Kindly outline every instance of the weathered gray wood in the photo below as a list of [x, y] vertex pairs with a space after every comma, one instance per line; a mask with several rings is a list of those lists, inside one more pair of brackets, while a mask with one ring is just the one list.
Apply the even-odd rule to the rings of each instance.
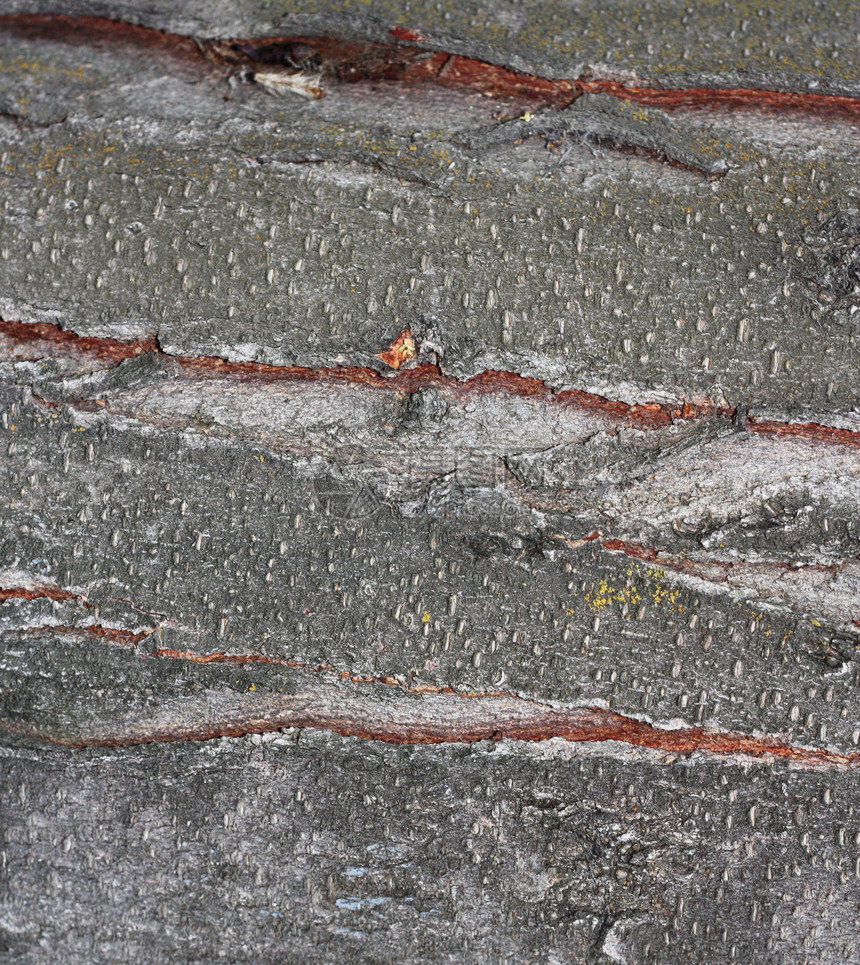
[[[268, 4], [53, 4], [13, 2], [2, 14], [84, 14], [127, 22], [0, 17], [0, 952], [9, 962], [858, 962], [858, 705], [860, 440], [857, 321], [860, 306], [857, 67], [848, 6], [799, 4], [754, 13], [697, 7], [531, 5], [297, 4], [273, 17]], [[272, 96], [254, 77], [253, 47], [207, 40], [299, 34], [406, 43], [472, 58], [458, 81], [341, 83], [322, 66], [323, 99]], [[529, 72], [515, 96], [483, 62]], [[679, 88], [681, 100], [640, 103], [646, 86]], [[547, 99], [544, 77], [570, 81], [565, 98]], [[618, 85], [574, 86], [586, 74]], [[745, 110], [725, 110], [727, 88]]]

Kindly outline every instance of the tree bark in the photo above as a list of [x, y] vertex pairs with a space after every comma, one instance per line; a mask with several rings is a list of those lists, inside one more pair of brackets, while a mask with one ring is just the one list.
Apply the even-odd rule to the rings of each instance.
[[860, 639], [859, 64], [849, 4], [795, 3], [745, 14], [709, 4], [474, 4], [301, 2], [274, 16], [266, 3], [12, 2], [0, 14], [0, 737], [0, 957], [10, 962], [417, 962], [774, 963], [859, 961], [858, 644]]

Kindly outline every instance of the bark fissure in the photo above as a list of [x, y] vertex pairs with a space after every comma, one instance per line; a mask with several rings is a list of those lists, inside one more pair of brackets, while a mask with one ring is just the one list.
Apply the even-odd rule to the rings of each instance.
[[743, 405], [729, 407], [697, 402], [674, 404], [654, 401], [630, 403], [577, 389], [557, 389], [543, 380], [504, 370], [487, 370], [464, 380], [445, 374], [437, 363], [415, 358], [415, 350], [405, 354], [402, 347], [407, 329], [386, 349], [380, 349], [378, 356], [391, 370], [388, 375], [363, 366], [316, 367], [271, 365], [266, 363], [230, 361], [216, 356], [180, 356], [162, 351], [156, 335], [142, 340], [126, 341], [104, 337], [82, 336], [48, 323], [24, 323], [0, 320], [0, 336], [19, 346], [33, 345], [34, 351], [27, 359], [36, 360], [46, 355], [63, 354], [92, 358], [114, 365], [148, 351], [169, 359], [190, 373], [222, 377], [286, 383], [329, 382], [395, 392], [415, 393], [425, 388], [442, 387], [470, 395], [501, 393], [524, 397], [535, 397], [550, 403], [598, 411], [642, 429], [667, 427], [677, 420], [715, 417], [742, 422], [742, 428], [766, 435], [795, 437], [856, 447], [860, 445], [860, 431], [812, 422], [786, 422], [752, 416]]
[[[572, 546], [596, 540], [607, 551], [620, 553], [661, 567], [689, 573], [703, 579], [714, 582], [713, 577], [704, 572], [703, 560], [684, 558], [680, 559], [663, 552], [658, 548], [616, 538], [607, 538], [601, 533], [595, 533], [578, 540], [570, 540], [561, 536], [554, 536]], [[839, 564], [804, 563], [796, 562], [792, 564], [776, 560], [753, 562], [712, 558], [706, 560], [707, 567], [715, 567], [723, 573], [723, 582], [727, 579], [731, 571], [742, 564], [767, 572], [775, 572], [795, 570], [809, 570], [833, 575], [840, 570]]]
[[628, 85], [623, 80], [584, 75], [574, 78], [551, 78], [520, 72], [486, 61], [428, 47], [421, 33], [399, 25], [389, 29], [391, 44], [323, 35], [272, 36], [222, 40], [197, 39], [102, 17], [49, 14], [9, 14], [0, 17], [0, 30], [31, 39], [47, 39], [91, 46], [100, 44], [129, 45], [203, 66], [206, 62], [253, 79], [255, 71], [316, 72], [327, 83], [391, 82], [402, 85], [429, 84], [470, 91], [502, 100], [527, 101], [554, 108], [566, 108], [584, 93], [599, 93], [664, 110], [709, 108], [829, 117], [854, 122], [860, 121], [860, 99], [847, 96], [752, 88], [665, 88], [643, 85]]
[[[601, 708], [589, 706], [557, 709], [510, 697], [456, 693], [450, 696], [439, 690], [437, 698], [426, 694], [413, 695], [399, 702], [372, 700], [352, 701], [329, 694], [304, 693], [244, 704], [235, 698], [226, 720], [208, 720], [202, 715], [187, 724], [180, 722], [151, 726], [144, 720], [132, 729], [117, 728], [86, 739], [57, 735], [17, 726], [11, 720], [0, 723], [6, 731], [69, 747], [124, 746], [173, 741], [197, 741], [275, 732], [287, 728], [310, 728], [329, 731], [342, 736], [398, 744], [472, 743], [502, 740], [541, 742], [556, 738], [572, 743], [599, 743], [611, 741], [680, 756], [703, 752], [720, 757], [780, 759], [804, 767], [858, 767], [860, 756], [790, 744], [775, 737], [760, 738], [737, 733], [708, 731], [701, 728], [664, 728]], [[470, 700], [468, 712], [451, 706], [450, 701]]]
[[72, 600], [77, 602], [84, 607], [91, 606], [82, 596], [53, 586], [45, 585], [28, 587], [0, 587], [0, 602], [12, 599], [22, 599], [31, 600], [45, 598], [59, 602]]
[[[703, 752], [717, 756], [780, 759], [805, 767], [855, 767], [860, 765], [860, 755], [806, 747], [774, 735], [756, 736], [699, 727], [660, 725], [583, 702], [576, 706], [560, 707], [505, 691], [467, 691], [424, 683], [414, 684], [383, 675], [355, 674], [326, 664], [313, 666], [298, 661], [255, 653], [197, 652], [164, 648], [144, 652], [135, 646], [155, 631], [137, 633], [101, 626], [31, 628], [34, 632], [85, 633], [113, 645], [132, 649], [142, 658], [201, 665], [264, 666], [283, 667], [299, 677], [298, 689], [285, 695], [253, 682], [248, 693], [233, 692], [224, 706], [189, 707], [191, 714], [164, 717], [159, 715], [96, 727], [87, 739], [19, 724], [7, 719], [0, 726], [8, 732], [66, 746], [123, 746], [166, 741], [204, 740], [272, 732], [286, 728], [312, 728], [375, 741], [404, 744], [465, 743], [504, 739], [537, 742], [558, 738], [573, 743], [616, 742], [682, 756]], [[323, 677], [314, 690], [302, 690], [301, 679], [304, 674]], [[371, 689], [343, 693], [342, 683]]]

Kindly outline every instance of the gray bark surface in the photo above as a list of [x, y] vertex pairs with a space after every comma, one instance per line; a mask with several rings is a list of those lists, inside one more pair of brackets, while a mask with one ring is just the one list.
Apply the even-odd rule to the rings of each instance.
[[[860, 584], [860, 354], [860, 118], [855, 14], [844, 4], [793, 3], [752, 13], [704, 4], [555, 4], [295, 3], [286, 15], [263, 3], [13, 3], [0, 6], [0, 954], [2, 962], [596, 962], [859, 962]], [[396, 51], [405, 64], [351, 84], [325, 57], [334, 49], [364, 69]], [[276, 96], [310, 50], [303, 78], [325, 96]], [[430, 74], [409, 74], [441, 51], [453, 56]]]

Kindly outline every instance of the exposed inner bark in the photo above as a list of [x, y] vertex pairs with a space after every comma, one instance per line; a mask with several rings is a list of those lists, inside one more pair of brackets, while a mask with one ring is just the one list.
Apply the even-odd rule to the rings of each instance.
[[550, 79], [522, 73], [476, 59], [419, 46], [423, 38], [418, 32], [401, 27], [391, 27], [392, 44], [358, 42], [345, 38], [318, 35], [217, 40], [198, 40], [106, 18], [55, 14], [8, 14], [0, 16], [0, 30], [29, 39], [43, 38], [81, 45], [109, 44], [139, 48], [200, 65], [203, 60], [251, 76], [262, 69], [317, 73], [328, 83], [347, 84], [389, 82], [404, 86], [423, 84], [470, 91], [502, 100], [530, 101], [540, 106], [566, 108], [584, 93], [600, 93], [665, 110], [699, 108], [800, 114], [860, 121], [860, 98], [790, 91], [731, 88], [663, 88], [629, 85], [620, 80], [585, 76], [569, 79]]

